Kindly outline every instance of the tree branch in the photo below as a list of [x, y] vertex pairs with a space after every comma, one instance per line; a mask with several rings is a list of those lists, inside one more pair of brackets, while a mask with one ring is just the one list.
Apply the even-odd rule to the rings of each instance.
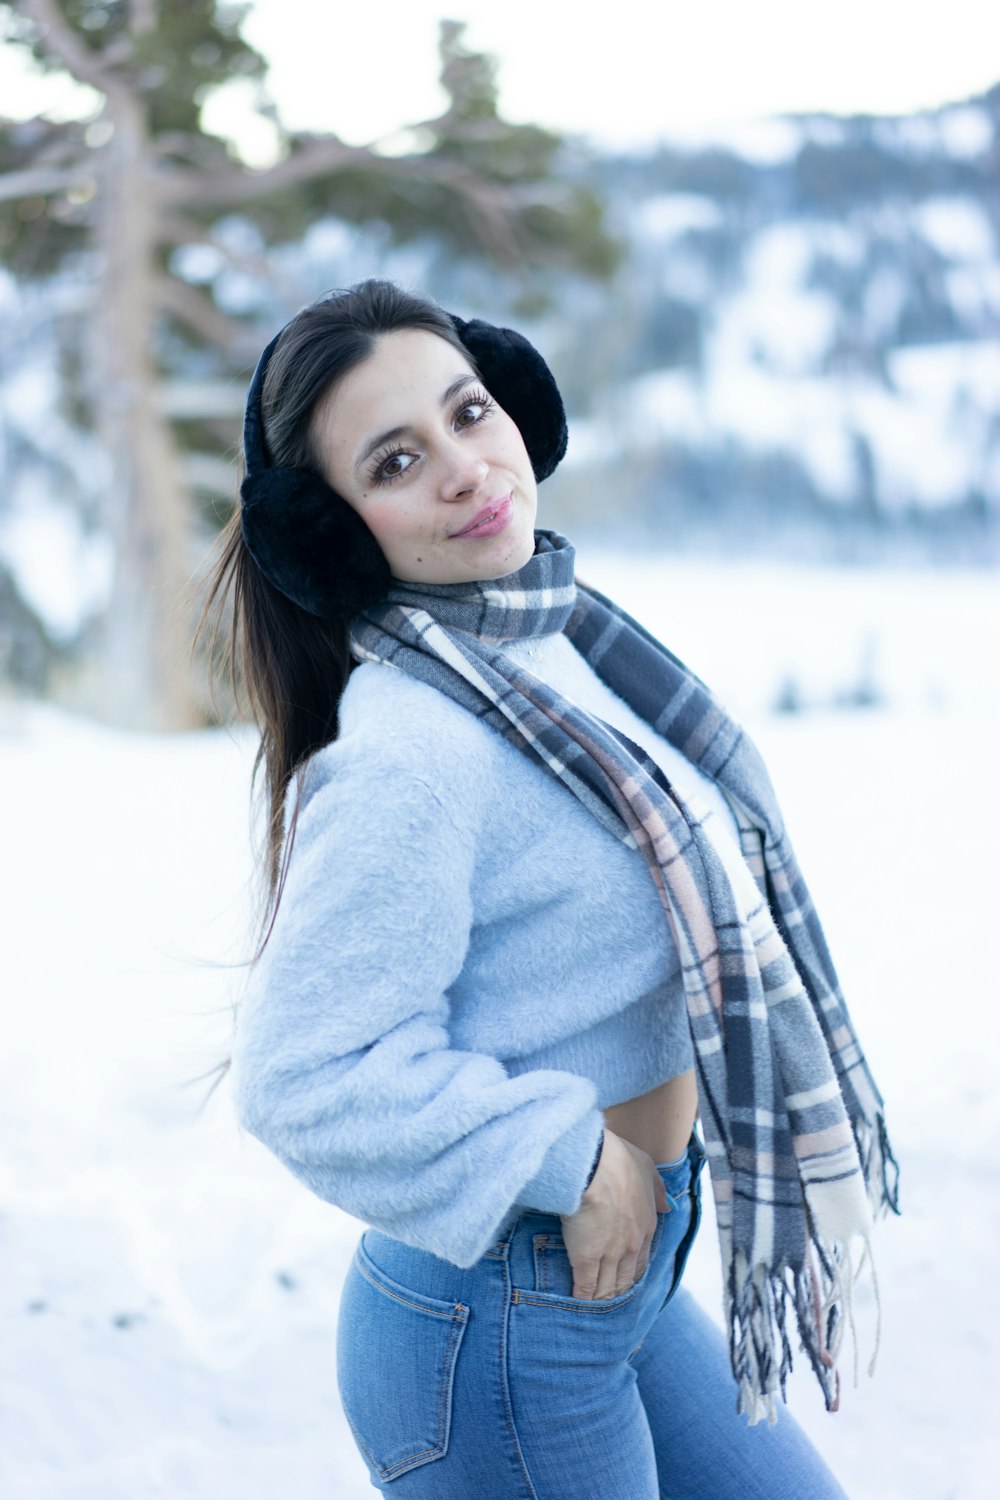
[[233, 462], [218, 455], [188, 452], [181, 457], [181, 469], [185, 480], [191, 487], [228, 500], [234, 500], [236, 493], [236, 468]]
[[230, 168], [196, 172], [183, 169], [164, 169], [159, 175], [160, 201], [188, 208], [225, 207], [246, 203], [333, 171], [353, 166], [369, 168], [373, 157], [365, 148], [350, 147], [341, 142], [321, 140], [289, 155], [272, 167], [261, 170], [251, 170], [236, 163]]
[[94, 183], [93, 175], [82, 168], [74, 170], [49, 169], [30, 169], [18, 172], [11, 172], [0, 176], [0, 201], [8, 201], [21, 198], [53, 194], [71, 187]]
[[232, 437], [232, 422], [242, 415], [245, 399], [243, 383], [221, 380], [174, 380], [161, 382], [157, 388], [156, 400], [159, 411], [173, 420], [196, 420], [207, 422], [225, 419], [227, 436]]
[[88, 84], [104, 94], [112, 94], [120, 90], [120, 83], [110, 71], [110, 63], [121, 61], [117, 47], [113, 58], [87, 47], [77, 36], [54, 0], [20, 0], [20, 7], [39, 29], [41, 43], [77, 80]]
[[246, 327], [219, 310], [212, 301], [189, 285], [174, 278], [159, 276], [156, 283], [156, 295], [159, 306], [174, 316], [201, 337], [230, 352], [252, 351], [256, 349], [258, 340]]
[[136, 36], [150, 33], [156, 29], [157, 21], [157, 7], [154, 0], [129, 0], [129, 31]]
[[[165, 159], [178, 158], [191, 163], [197, 170], [211, 169], [224, 157], [218, 142], [207, 140], [204, 136], [178, 130], [161, 132], [152, 139], [151, 145], [156, 157]], [[180, 166], [178, 170], [183, 171], [186, 167]]]
[[258, 172], [236, 164], [222, 171], [194, 172], [168, 169], [159, 174], [158, 191], [162, 202], [187, 208], [225, 208], [257, 201], [271, 194], [336, 171], [352, 168], [409, 181], [437, 184], [454, 193], [461, 200], [478, 241], [492, 255], [516, 256], [521, 249], [510, 207], [512, 196], [508, 189], [484, 181], [461, 163], [419, 155], [383, 157], [364, 147], [352, 147], [341, 142], [321, 139], [291, 154], [273, 166]]
[[74, 139], [64, 125], [58, 133], [54, 132], [40, 148], [24, 154], [26, 159], [30, 161], [33, 168], [38, 169], [44, 167], [53, 168], [70, 163], [82, 166], [91, 159], [93, 149], [78, 139]]

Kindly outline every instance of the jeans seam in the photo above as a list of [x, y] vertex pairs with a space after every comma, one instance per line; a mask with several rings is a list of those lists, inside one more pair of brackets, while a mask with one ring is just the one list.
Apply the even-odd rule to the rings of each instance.
[[525, 1500], [540, 1500], [531, 1480], [516, 1428], [511, 1400], [508, 1367], [508, 1330], [511, 1303], [517, 1295], [511, 1285], [509, 1262], [505, 1259], [503, 1268], [504, 1286], [504, 1305], [500, 1336], [500, 1382], [502, 1393], [504, 1413], [522, 1476], [528, 1492]]
[[661, 1306], [660, 1311], [671, 1301], [681, 1283], [689, 1254], [700, 1225], [701, 1214], [700, 1187], [696, 1178], [692, 1185], [695, 1189], [690, 1195], [690, 1221], [675, 1252], [674, 1263], [674, 1270], [669, 1290]]

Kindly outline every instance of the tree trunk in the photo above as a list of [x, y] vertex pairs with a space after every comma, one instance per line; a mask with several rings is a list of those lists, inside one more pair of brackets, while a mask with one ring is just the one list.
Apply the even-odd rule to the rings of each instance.
[[189, 501], [172, 432], [156, 398], [157, 375], [151, 341], [157, 321], [157, 247], [160, 206], [156, 193], [156, 163], [150, 144], [142, 99], [119, 87], [108, 98], [107, 109], [115, 132], [103, 151], [99, 240], [102, 263], [96, 326], [94, 405], [95, 422], [108, 458], [105, 505], [115, 558], [111, 597], [104, 627], [101, 711], [116, 722], [147, 729], [186, 728], [197, 722], [188, 666], [189, 625], [181, 599], [189, 576]]

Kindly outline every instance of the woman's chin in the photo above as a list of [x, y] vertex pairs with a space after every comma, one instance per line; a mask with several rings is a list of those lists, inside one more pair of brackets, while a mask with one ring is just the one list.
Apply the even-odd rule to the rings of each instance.
[[508, 549], [506, 559], [501, 569], [488, 576], [495, 577], [506, 576], [519, 570], [533, 557], [535, 550], [535, 534], [533, 529], [519, 538], [517, 546]]
[[436, 557], [432, 559], [389, 557], [392, 576], [399, 581], [419, 584], [438, 585], [491, 581], [514, 574], [529, 561], [535, 552], [535, 533], [519, 527], [514, 536], [508, 531], [494, 537], [465, 541], [460, 555]]
[[492, 539], [495, 545], [477, 544], [477, 550], [471, 557], [462, 560], [461, 577], [455, 577], [455, 582], [469, 582], [490, 581], [508, 576], [516, 572], [526, 564], [534, 554], [535, 548], [534, 530], [528, 534], [517, 537], [499, 537]]

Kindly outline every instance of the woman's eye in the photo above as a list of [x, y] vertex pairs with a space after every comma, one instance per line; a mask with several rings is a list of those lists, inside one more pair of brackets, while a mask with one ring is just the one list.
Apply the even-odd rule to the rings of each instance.
[[389, 455], [378, 464], [374, 477], [376, 483], [380, 483], [395, 479], [405, 473], [414, 460], [413, 455], [399, 451]]
[[484, 393], [478, 391], [471, 399], [467, 399], [456, 411], [454, 419], [456, 425], [460, 427], [470, 427], [475, 425], [488, 415], [495, 403]]
[[456, 420], [460, 426], [472, 425], [481, 418], [485, 409], [485, 402], [476, 401], [466, 405], [458, 414]]

